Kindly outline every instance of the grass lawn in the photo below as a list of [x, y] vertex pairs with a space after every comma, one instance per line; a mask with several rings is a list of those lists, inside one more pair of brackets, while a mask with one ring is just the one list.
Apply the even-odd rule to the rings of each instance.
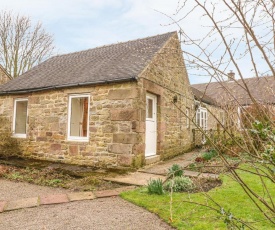
[[[219, 212], [211, 210], [210, 208], [184, 202], [185, 201], [191, 201], [203, 204], [207, 204], [215, 208], [219, 209], [215, 204], [202, 193], [195, 193], [191, 194], [185, 193], [173, 193], [172, 218], [172, 222], [170, 219], [170, 205], [169, 207], [170, 198], [169, 194], [161, 195], [149, 195], [146, 188], [141, 188], [134, 191], [125, 192], [121, 196], [125, 199], [147, 209], [148, 210], [155, 213], [167, 222], [178, 229], [208, 229], [226, 229], [226, 224], [224, 223], [225, 217]], [[207, 194], [227, 211], [229, 210], [235, 217], [247, 222], [256, 229], [275, 229], [275, 226], [269, 222], [265, 220], [263, 216], [237, 183], [227, 175], [220, 175], [223, 182], [222, 186], [213, 189], [207, 193]], [[245, 181], [259, 194], [263, 195], [261, 183], [259, 177], [242, 171], [238, 171], [244, 181]], [[271, 181], [267, 181], [267, 185], [272, 194], [273, 200], [275, 197], [275, 185]], [[249, 168], [247, 165], [241, 167]]]

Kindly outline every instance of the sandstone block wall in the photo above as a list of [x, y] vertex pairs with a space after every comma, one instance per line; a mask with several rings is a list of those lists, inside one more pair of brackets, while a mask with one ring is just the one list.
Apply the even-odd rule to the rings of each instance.
[[[157, 145], [157, 154], [161, 156], [161, 159], [166, 159], [184, 152], [188, 150], [192, 147], [192, 135], [191, 126], [187, 128], [185, 112], [188, 107], [190, 110], [190, 115], [194, 113], [193, 109], [194, 99], [191, 89], [184, 62], [180, 45], [176, 35], [171, 39], [170, 39], [160, 52], [156, 55], [154, 59], [140, 75], [140, 80], [139, 85], [141, 89], [141, 95], [139, 105], [140, 110], [145, 114], [146, 92], [152, 93], [158, 96], [157, 121], [158, 132]], [[142, 133], [142, 138], [145, 138], [144, 133]], [[175, 97], [177, 102], [173, 102]]]
[[[30, 157], [48, 160], [79, 164], [98, 166], [132, 166], [135, 158], [134, 151], [143, 141], [139, 134], [135, 131], [140, 130], [140, 112], [135, 107], [139, 95], [136, 82], [127, 83], [103, 85], [85, 88], [76, 88], [61, 90], [39, 92], [26, 95], [21, 95], [0, 97], [0, 111], [1, 117], [9, 120], [8, 128], [11, 130], [12, 125], [13, 107], [14, 99], [19, 98], [28, 98], [28, 104], [27, 139], [21, 139], [25, 155]], [[89, 140], [88, 142], [67, 141], [68, 115], [68, 97], [72, 94], [84, 94], [90, 94]]]
[[207, 111], [208, 120], [207, 129], [210, 130], [210, 129], [215, 130], [222, 129], [222, 127], [220, 123], [219, 122], [223, 123], [223, 125], [226, 125], [226, 115], [225, 111], [221, 108], [216, 106], [210, 105], [206, 105], [208, 112]]

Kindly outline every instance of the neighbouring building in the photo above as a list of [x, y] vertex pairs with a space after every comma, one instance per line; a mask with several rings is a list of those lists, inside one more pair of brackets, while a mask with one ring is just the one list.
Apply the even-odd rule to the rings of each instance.
[[222, 130], [223, 128], [222, 127], [225, 123], [225, 112], [223, 108], [218, 104], [216, 100], [212, 98], [205, 94], [206, 93], [197, 89], [192, 86], [191, 88], [194, 96], [195, 102], [195, 116], [193, 120], [197, 127], [194, 124], [192, 129], [193, 135], [193, 145], [196, 146], [200, 146], [205, 143], [206, 139], [204, 133], [202, 133], [200, 129], [201, 129], [208, 134], [213, 131], [214, 132], [218, 130]]
[[[249, 112], [250, 116], [254, 113], [252, 110], [256, 105], [262, 108], [274, 118], [275, 90], [275, 78], [272, 76], [255, 78], [235, 79], [234, 73], [230, 71], [229, 75], [229, 79], [225, 81], [213, 82], [200, 84], [196, 84], [192, 85], [192, 89], [195, 96], [200, 97], [211, 99], [210, 103], [206, 103], [211, 105], [215, 104], [215, 109], [219, 108], [223, 110], [224, 117], [223, 119], [221, 115], [221, 119], [227, 127], [239, 129], [245, 128], [245, 121], [248, 117], [244, 116], [246, 112]], [[215, 114], [222, 113], [217, 111], [213, 113]], [[215, 128], [215, 125], [210, 127]]]
[[194, 99], [187, 74], [178, 37], [176, 32], [164, 34], [137, 40], [120, 43], [53, 57], [28, 71], [22, 75], [0, 86], [0, 117], [6, 120], [5, 125], [1, 129], [7, 128], [11, 131], [14, 138], [18, 138], [23, 148], [25, 156], [33, 158], [67, 163], [98, 166], [103, 167], [107, 166], [114, 167], [120, 166], [139, 167], [144, 164], [168, 158], [189, 150], [192, 146], [192, 126], [181, 111], [184, 111], [190, 115], [194, 114]]

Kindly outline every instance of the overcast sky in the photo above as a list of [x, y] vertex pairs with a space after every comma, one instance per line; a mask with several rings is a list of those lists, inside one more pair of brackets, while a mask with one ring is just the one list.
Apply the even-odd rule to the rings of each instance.
[[177, 6], [177, 0], [86, 0], [0, 0], [0, 8], [6, 10], [13, 10], [14, 13], [18, 13], [30, 16], [33, 22], [41, 21], [47, 31], [54, 35], [56, 45], [60, 53], [66, 53], [91, 48], [102, 45], [135, 39], [154, 35], [171, 31], [177, 30], [176, 26], [162, 26], [170, 22], [167, 17], [156, 11], [156, 10], [170, 14], [174, 13]]
[[[53, 34], [58, 53], [60, 54], [83, 50], [103, 45], [131, 40], [168, 32], [180, 29], [174, 24], [171, 25], [171, 21], [165, 14], [172, 16], [176, 11], [179, 0], [0, 0], [0, 10], [11, 10], [15, 13], [30, 16], [33, 23], [40, 21], [43, 25], [47, 32]], [[181, 26], [186, 31], [191, 31], [195, 36], [199, 36], [202, 31], [199, 26], [202, 22], [202, 18], [192, 13], [188, 22]], [[189, 71], [190, 82], [195, 83], [206, 82], [207, 78], [192, 76]], [[188, 12], [188, 8], [183, 10]]]

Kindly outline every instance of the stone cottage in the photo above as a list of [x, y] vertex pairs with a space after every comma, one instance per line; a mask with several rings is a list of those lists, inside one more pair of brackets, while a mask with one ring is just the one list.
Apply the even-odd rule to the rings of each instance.
[[151, 37], [120, 43], [53, 57], [28, 71], [22, 75], [0, 86], [0, 117], [5, 120], [6, 127], [0, 127], [11, 130], [13, 137], [20, 141], [24, 151], [24, 155], [32, 158], [76, 164], [114, 167], [118, 166], [139, 167], [145, 163], [149, 163], [174, 156], [190, 149], [192, 144], [192, 134], [190, 123], [180, 110], [185, 111], [190, 114], [194, 112], [194, 100], [186, 70], [178, 37], [176, 31]]

